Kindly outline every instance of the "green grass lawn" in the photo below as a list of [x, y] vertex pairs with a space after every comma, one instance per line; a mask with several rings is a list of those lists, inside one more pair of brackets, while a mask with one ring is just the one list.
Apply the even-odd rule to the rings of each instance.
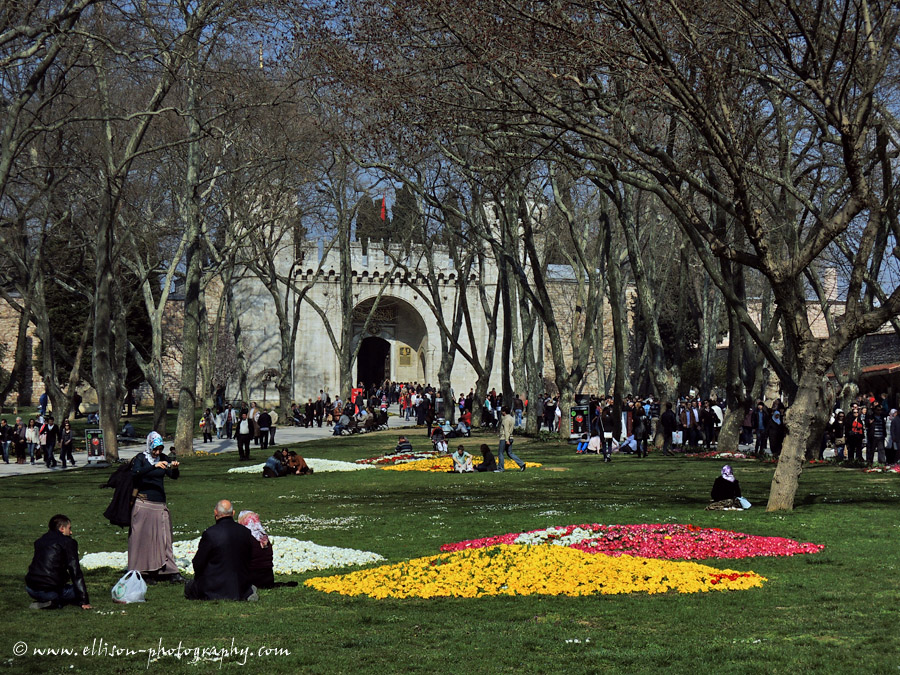
[[[146, 604], [114, 605], [109, 591], [121, 573], [111, 570], [87, 572], [94, 612], [71, 608], [55, 612], [29, 610], [23, 579], [36, 540], [55, 511], [71, 516], [81, 552], [126, 550], [126, 534], [101, 518], [112, 491], [99, 489], [108, 472], [97, 468], [0, 480], [0, 500], [6, 516], [0, 529], [0, 557], [4, 591], [0, 605], [6, 623], [1, 665], [10, 671], [111, 673], [147, 671], [147, 655], [35, 656], [32, 649], [67, 648], [81, 651], [99, 637], [120, 648], [191, 647], [249, 647], [252, 655], [243, 667], [228, 658], [220, 669], [244, 672], [362, 673], [508, 672], [867, 673], [896, 672], [900, 662], [895, 640], [900, 589], [896, 557], [900, 476], [818, 466], [804, 472], [795, 512], [771, 515], [763, 511], [774, 466], [741, 461], [732, 463], [746, 495], [755, 505], [748, 512], [707, 512], [703, 510], [722, 461], [623, 457], [605, 465], [595, 456], [576, 456], [571, 446], [517, 440], [521, 458], [569, 470], [467, 475], [372, 470], [270, 480], [225, 472], [238, 464], [236, 454], [186, 459], [180, 480], [167, 482], [176, 540], [194, 537], [212, 523], [211, 509], [220, 497], [260, 513], [264, 521], [289, 515], [345, 521], [311, 528], [271, 525], [269, 533], [377, 552], [392, 562], [437, 553], [441, 543], [570, 523], [689, 523], [826, 544], [823, 553], [795, 557], [703, 561], [713, 567], [752, 570], [769, 578], [761, 589], [725, 593], [567, 597], [494, 597], [477, 599], [377, 600], [326, 594], [302, 586], [261, 591], [259, 603], [187, 603], [179, 586], [151, 586]], [[384, 433], [303, 444], [302, 455], [351, 461], [393, 448], [397, 435]], [[169, 656], [149, 665], [150, 672], [189, 673], [219, 670], [219, 662], [195, 664]], [[285, 648], [291, 655], [257, 656], [260, 648]], [[13, 657], [14, 644], [27, 643], [28, 656]], [[414, 431], [414, 446], [427, 447], [422, 431]], [[291, 576], [297, 582], [324, 573]]]

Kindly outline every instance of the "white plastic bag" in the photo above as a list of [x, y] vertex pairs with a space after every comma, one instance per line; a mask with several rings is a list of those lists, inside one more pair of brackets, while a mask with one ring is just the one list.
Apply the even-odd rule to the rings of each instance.
[[679, 430], [680, 431], [673, 431], [672, 436], [672, 444], [676, 446], [680, 446], [683, 442], [683, 432]]
[[111, 593], [114, 602], [125, 604], [145, 601], [145, 597], [147, 586], [140, 573], [134, 569], [126, 573], [113, 587]]
[[751, 503], [745, 498], [743, 497], [739, 497], [738, 500], [740, 503], [743, 509], [748, 509], [751, 507]]

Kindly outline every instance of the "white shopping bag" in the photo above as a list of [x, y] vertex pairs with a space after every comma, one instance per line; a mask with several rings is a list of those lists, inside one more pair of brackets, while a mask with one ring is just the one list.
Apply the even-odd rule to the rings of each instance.
[[113, 587], [111, 593], [114, 602], [125, 604], [145, 601], [145, 597], [147, 586], [140, 573], [134, 569], [126, 573]]
[[682, 445], [683, 441], [683, 431], [674, 431], [672, 435], [672, 445]]

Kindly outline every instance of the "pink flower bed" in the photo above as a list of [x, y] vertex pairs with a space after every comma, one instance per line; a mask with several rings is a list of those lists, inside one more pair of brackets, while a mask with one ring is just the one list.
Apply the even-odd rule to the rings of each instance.
[[449, 552], [472, 548], [478, 548], [500, 544], [552, 544], [571, 547], [589, 553], [597, 553], [615, 556], [630, 555], [650, 558], [675, 559], [743, 558], [762, 556], [790, 556], [821, 551], [825, 546], [811, 543], [801, 543], [787, 538], [757, 536], [715, 528], [701, 528], [693, 525], [669, 524], [608, 525], [581, 524], [533, 531], [525, 533], [512, 533], [479, 539], [468, 540], [442, 546], [440, 550]]
[[888, 465], [876, 467], [871, 467], [864, 469], [864, 473], [900, 473], [900, 464], [894, 464], [892, 465]]

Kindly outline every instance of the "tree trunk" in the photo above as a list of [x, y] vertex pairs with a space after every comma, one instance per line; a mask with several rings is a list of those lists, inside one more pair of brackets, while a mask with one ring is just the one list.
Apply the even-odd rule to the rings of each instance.
[[120, 412], [120, 403], [116, 378], [118, 370], [115, 365], [114, 343], [112, 327], [114, 318], [113, 304], [114, 244], [113, 224], [115, 219], [110, 195], [107, 194], [105, 207], [98, 224], [94, 310], [95, 316], [93, 338], [93, 377], [98, 399], [100, 419], [100, 426], [103, 432], [106, 459], [111, 462], [118, 462], [117, 423]]
[[821, 376], [811, 369], [802, 373], [796, 395], [787, 413], [785, 421], [787, 432], [782, 450], [772, 482], [767, 508], [769, 512], [793, 509], [796, 492], [804, 458], [811, 438], [820, 426], [824, 411], [819, 408], [822, 386]]
[[235, 344], [238, 375], [238, 392], [242, 401], [249, 402], [248, 367], [246, 352], [244, 344], [241, 321], [234, 311], [235, 304], [234, 299], [233, 286], [230, 273], [225, 282], [226, 304], [227, 302], [226, 316], [232, 327]]
[[[625, 344], [625, 334], [627, 329], [626, 318], [624, 309], [623, 284], [621, 271], [617, 262], [613, 261], [608, 270], [607, 279], [608, 283], [614, 347], [614, 384], [613, 388], [614, 410], [616, 420], [620, 420], [622, 403], [624, 395], [627, 362]], [[606, 237], [611, 237], [611, 232], [607, 231]]]
[[558, 406], [561, 412], [561, 416], [559, 419], [559, 425], [558, 434], [561, 440], [568, 442], [571, 430], [570, 414], [574, 400], [574, 386], [569, 382], [557, 382], [557, 386], [559, 390]]
[[279, 397], [279, 414], [280, 420], [290, 420], [290, 403], [292, 395], [292, 381], [293, 349], [292, 330], [290, 325], [283, 325], [279, 320], [279, 329], [281, 345], [281, 351], [279, 359], [279, 372], [275, 382]]
[[199, 343], [201, 326], [201, 229], [199, 195], [200, 163], [200, 124], [197, 115], [196, 104], [198, 84], [195, 73], [191, 72], [189, 76], [187, 97], [188, 151], [183, 200], [183, 214], [187, 236], [185, 289], [182, 346], [182, 369], [178, 400], [178, 413], [176, 423], [175, 446], [179, 455], [193, 455], [194, 426], [197, 403], [197, 378]]
[[167, 424], [167, 398], [164, 389], [158, 386], [151, 385], [151, 389], [153, 393], [153, 429], [158, 432], [161, 436], [165, 437], [167, 432], [166, 428]]
[[718, 336], [719, 317], [722, 305], [722, 297], [711, 281], [708, 275], [703, 275], [703, 281], [701, 293], [698, 299], [701, 312], [701, 320], [699, 328], [700, 366], [700, 390], [701, 398], [708, 399], [711, 395], [715, 373]]
[[[506, 406], [512, 406], [514, 395], [511, 378], [510, 367], [512, 359], [512, 347], [514, 324], [512, 317], [512, 310], [508, 269], [507, 261], [502, 256], [497, 259], [499, 269], [498, 290], [501, 295], [501, 302], [503, 321], [503, 334], [501, 344], [501, 382], [502, 404]], [[505, 226], [502, 231], [506, 232]]]
[[64, 420], [68, 418], [73, 406], [73, 400], [77, 386], [81, 379], [81, 367], [88, 339], [92, 331], [92, 325], [89, 319], [84, 322], [78, 345], [71, 369], [64, 400], [64, 407], [58, 412], [60, 424]]
[[198, 361], [201, 378], [200, 394], [201, 398], [201, 406], [204, 410], [208, 408], [212, 410], [214, 405], [213, 373], [215, 358], [211, 343], [209, 319], [207, 310], [205, 285], [201, 283], [201, 289], [199, 305], [200, 312], [199, 329]]
[[862, 343], [864, 338], [858, 338], [851, 344], [847, 375], [840, 374], [839, 377], [843, 378], [843, 383], [840, 393], [840, 408], [849, 415], [850, 407], [859, 394], [859, 388], [858, 384], [861, 371], [861, 351]]

